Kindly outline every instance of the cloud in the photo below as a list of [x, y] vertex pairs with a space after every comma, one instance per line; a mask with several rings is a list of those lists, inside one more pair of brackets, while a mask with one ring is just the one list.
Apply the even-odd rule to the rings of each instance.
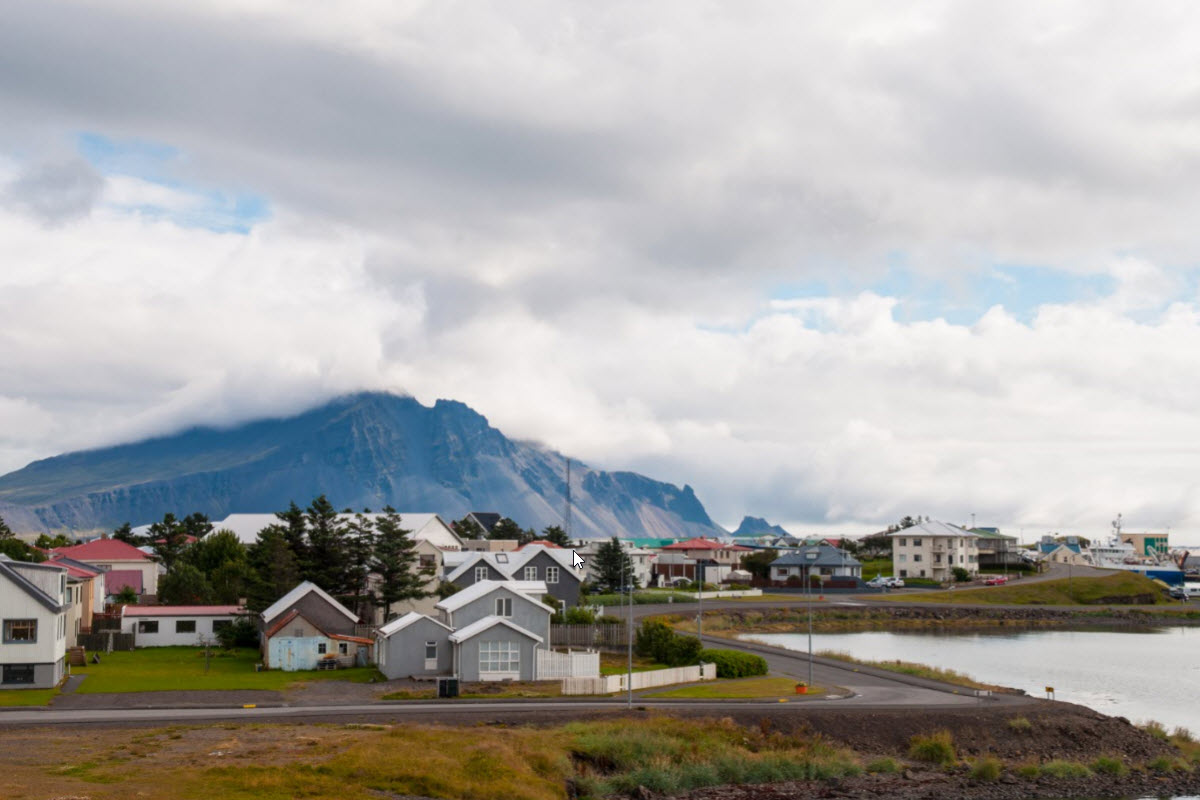
[[27, 212], [48, 225], [56, 225], [88, 215], [100, 196], [104, 186], [104, 179], [83, 159], [74, 159], [66, 162], [33, 164], [13, 179], [2, 191], [5, 202]]
[[793, 525], [872, 529], [907, 513], [1020, 527], [1104, 526], [1117, 509], [1152, 526], [1200, 524], [1189, 453], [1200, 313], [1196, 293], [1196, 95], [1187, 81], [1198, 31], [1186, 3], [1164, 3], [1151, 16], [1115, 3], [728, 5], [528, 2], [304, 4], [224, 1], [172, 6], [21, 3], [0, 28], [0, 146], [4, 203], [0, 211], [0, 386], [16, 425], [0, 444], [0, 470], [31, 457], [194, 425], [291, 412], [346, 390], [381, 388], [467, 401], [511, 436], [535, 439], [598, 464], [692, 484], [717, 518], [733, 526], [744, 512]]

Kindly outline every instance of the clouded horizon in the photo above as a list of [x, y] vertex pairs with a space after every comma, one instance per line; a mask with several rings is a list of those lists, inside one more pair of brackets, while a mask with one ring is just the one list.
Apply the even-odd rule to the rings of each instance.
[[349, 391], [377, 389], [466, 402], [510, 437], [534, 440], [601, 468], [630, 469], [694, 488], [716, 521], [732, 528], [747, 513], [795, 530], [869, 532], [908, 514], [998, 526], [1009, 532], [1102, 534], [1119, 511], [1128, 529], [1172, 530], [1172, 541], [1200, 541], [1196, 399], [1200, 396], [1200, 71], [1194, 55], [1200, 11], [1190, 3], [760, 3], [392, 2], [340, 4], [210, 0], [181, 5], [20, 2], [7, 13], [0, 40], [0, 474], [49, 455], [210, 424], [293, 413]]

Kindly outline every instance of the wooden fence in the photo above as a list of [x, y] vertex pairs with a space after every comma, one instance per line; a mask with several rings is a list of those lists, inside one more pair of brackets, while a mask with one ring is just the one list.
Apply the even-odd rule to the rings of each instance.
[[551, 646], [558, 646], [583, 648], [602, 647], [613, 648], [624, 647], [627, 641], [626, 622], [614, 624], [551, 624]]
[[[632, 673], [632, 686], [633, 690], [716, 679], [716, 667], [713, 663]], [[562, 695], [587, 695], [610, 694], [627, 690], [628, 673], [592, 678], [564, 678], [562, 685]]]
[[593, 678], [600, 676], [600, 660], [599, 653], [594, 651], [563, 653], [538, 649], [537, 654], [536, 674], [538, 680], [574, 678]]
[[118, 631], [103, 631], [77, 635], [77, 644], [92, 652], [130, 651], [134, 649], [136, 636], [132, 633], [122, 633]]

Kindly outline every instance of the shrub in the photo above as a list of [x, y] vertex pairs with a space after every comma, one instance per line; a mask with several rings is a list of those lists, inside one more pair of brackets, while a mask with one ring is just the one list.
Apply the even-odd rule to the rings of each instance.
[[940, 730], [928, 736], [916, 735], [910, 741], [909, 755], [913, 759], [924, 762], [945, 765], [951, 765], [957, 760], [951, 733], [946, 730]]
[[1095, 772], [1107, 775], [1116, 776], [1124, 776], [1128, 771], [1128, 769], [1121, 759], [1116, 757], [1100, 756], [1092, 763], [1091, 767]]
[[634, 649], [639, 656], [645, 658], [652, 658], [663, 663], [667, 663], [659, 656], [665, 655], [667, 647], [676, 634], [667, 624], [658, 620], [644, 620], [636, 632]]
[[1020, 776], [1027, 779], [1037, 779], [1041, 772], [1039, 766], [1035, 764], [1025, 764], [1017, 767], [1015, 771]]
[[567, 624], [593, 624], [596, 620], [595, 615], [590, 609], [583, 607], [574, 607], [566, 609], [563, 615]]
[[995, 758], [988, 757], [977, 760], [972, 766], [969, 774], [972, 779], [983, 781], [995, 781], [1000, 777], [1002, 770], [1002, 766], [999, 760]]
[[969, 582], [971, 579], [971, 575], [965, 568], [955, 566], [952, 570], [954, 582]]
[[672, 667], [685, 666], [698, 663], [702, 645], [701, 641], [697, 637], [680, 635], [676, 634], [670, 641], [665, 650], [663, 658], [657, 658], [660, 662]]
[[1145, 723], [1140, 727], [1143, 731], [1156, 738], [1165, 741], [1169, 738], [1165, 727], [1159, 722], [1151, 720]]
[[602, 625], [607, 625], [620, 624], [624, 621], [620, 617], [612, 615], [602, 615], [596, 618], [595, 623]]
[[898, 762], [889, 757], [884, 757], [873, 761], [868, 764], [865, 770], [869, 773], [886, 774], [892, 774], [900, 771], [900, 766]]
[[257, 647], [259, 643], [259, 633], [256, 625], [248, 617], [240, 617], [231, 624], [216, 631], [216, 636], [221, 646], [226, 649], [231, 649], [235, 647]]
[[1019, 733], [1026, 733], [1032, 730], [1032, 724], [1026, 717], [1020, 716], [1022, 717], [1015, 717], [1008, 720], [1008, 727], [1013, 731]]
[[1171, 738], [1187, 743], [1193, 743], [1194, 739], [1189, 729], [1185, 727], [1180, 726], [1176, 727], [1171, 735]]
[[1080, 763], [1060, 760], [1055, 760], [1046, 763], [1041, 766], [1042, 773], [1053, 778], [1064, 778], [1073, 779], [1090, 777], [1093, 773], [1088, 767]]
[[1165, 756], [1161, 756], [1147, 763], [1147, 768], [1156, 772], [1168, 772], [1175, 768], [1175, 762]]
[[740, 651], [725, 649], [705, 649], [700, 651], [699, 658], [700, 662], [712, 663], [717, 666], [717, 678], [740, 678], [767, 674], [768, 668], [766, 661], [760, 656]]

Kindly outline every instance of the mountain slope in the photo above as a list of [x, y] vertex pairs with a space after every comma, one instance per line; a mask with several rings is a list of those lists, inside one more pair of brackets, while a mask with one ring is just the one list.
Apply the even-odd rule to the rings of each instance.
[[756, 518], [749, 516], [745, 516], [733, 534], [736, 537], [746, 537], [764, 535], [791, 536], [786, 530], [778, 525], [773, 525], [763, 518]]
[[[482, 416], [460, 402], [440, 400], [430, 409], [411, 398], [378, 393], [364, 393], [342, 398], [294, 417], [254, 422], [230, 429], [195, 428], [173, 436], [44, 459], [0, 478], [0, 504], [25, 528], [86, 530], [152, 522], [168, 511], [181, 514], [199, 511], [217, 519], [234, 512], [266, 512], [284, 509], [292, 499], [302, 505], [323, 492], [337, 507], [378, 508], [389, 504], [405, 511], [435, 511], [450, 520], [473, 510], [497, 510], [529, 528], [561, 523], [565, 504], [565, 458], [559, 454], [508, 439]], [[688, 536], [720, 533], [689, 486], [680, 488], [632, 473], [599, 471], [572, 463], [572, 530], [577, 536]]]

